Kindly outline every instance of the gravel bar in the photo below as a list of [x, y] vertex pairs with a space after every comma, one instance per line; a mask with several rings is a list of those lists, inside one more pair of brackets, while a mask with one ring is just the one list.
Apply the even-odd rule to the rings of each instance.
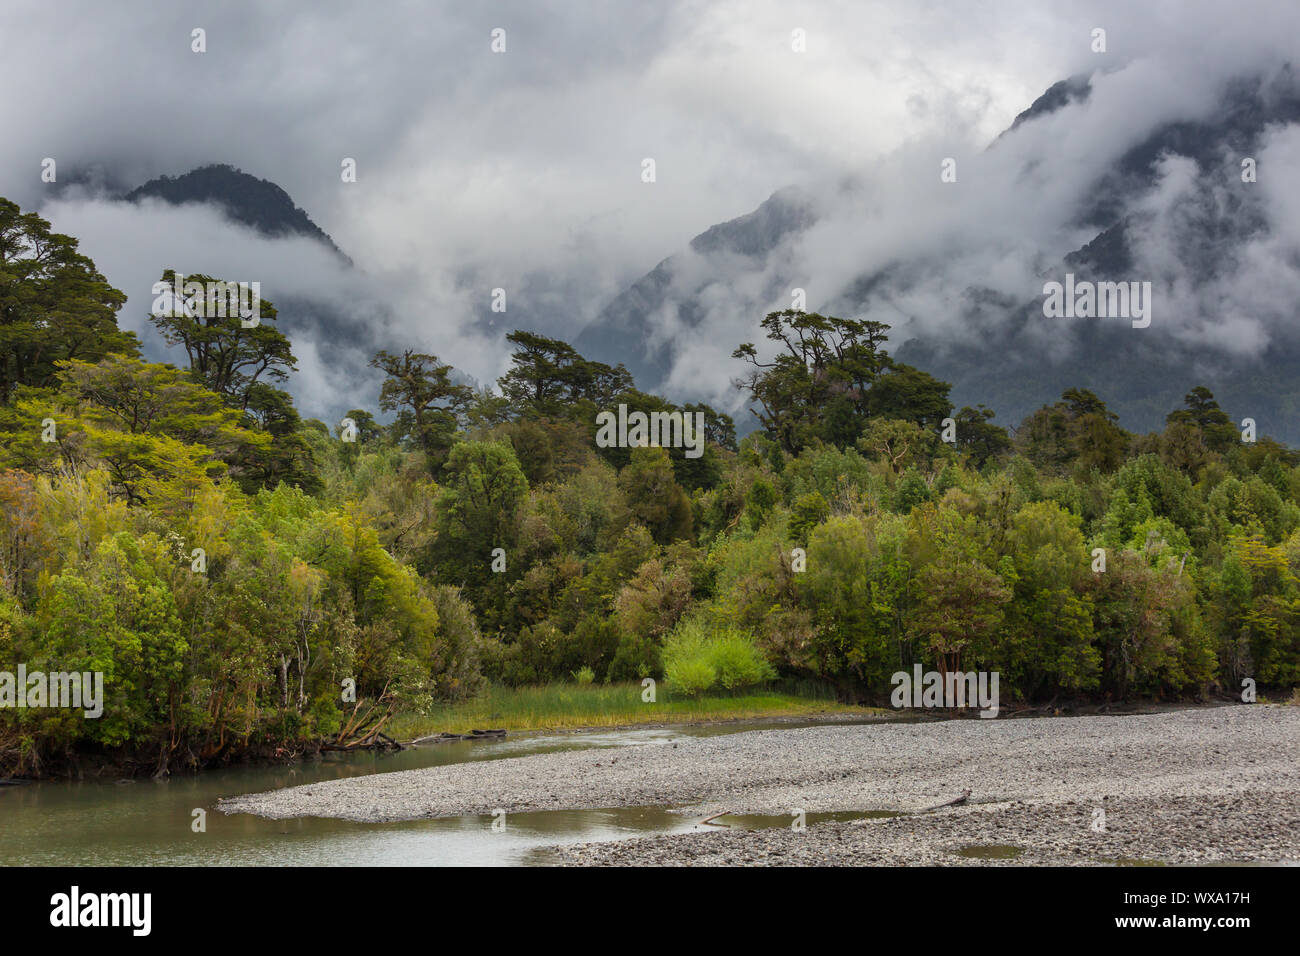
[[[915, 816], [757, 831], [699, 832], [556, 849], [556, 863], [789, 863], [990, 862], [957, 857], [958, 843], [1006, 843], [1020, 848], [1015, 863], [1137, 859], [1176, 862], [1185, 858], [1287, 860], [1300, 858], [1300, 707], [1257, 704], [1192, 708], [1156, 714], [892, 723], [755, 731], [617, 749], [552, 753], [361, 776], [229, 798], [217, 805], [225, 813], [246, 812], [272, 818], [314, 816], [373, 822], [509, 812], [661, 805], [704, 816], [718, 813], [789, 814], [795, 807], [806, 811], [924, 810], [971, 789], [970, 804]], [[1107, 808], [1107, 832], [1091, 829], [1095, 807]]]
[[535, 862], [573, 866], [830, 866], [1038, 865], [1123, 866], [1234, 864], [1300, 864], [1300, 800], [1294, 792], [1272, 790], [1219, 795], [1139, 797], [1033, 804], [1023, 803], [968, 805], [921, 815], [841, 823], [810, 824], [803, 832], [784, 827], [756, 830], [729, 830], [552, 847]]

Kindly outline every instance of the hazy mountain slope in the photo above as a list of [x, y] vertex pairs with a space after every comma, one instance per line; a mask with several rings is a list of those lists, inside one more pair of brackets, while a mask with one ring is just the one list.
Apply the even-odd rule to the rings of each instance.
[[149, 181], [127, 193], [123, 198], [130, 203], [153, 197], [175, 205], [187, 203], [207, 203], [220, 206], [232, 220], [254, 228], [267, 237], [302, 236], [316, 239], [329, 247], [350, 264], [331, 237], [318, 227], [304, 210], [295, 205], [288, 193], [275, 183], [249, 175], [230, 165], [214, 164], [195, 169], [177, 177], [163, 176]]
[[[1218, 331], [1238, 305], [1219, 294], [1250, 268], [1243, 253], [1268, 233], [1267, 216], [1252, 185], [1240, 183], [1240, 158], [1257, 154], [1264, 134], [1300, 120], [1300, 84], [1291, 70], [1273, 77], [1241, 79], [1228, 86], [1209, 120], [1161, 125], [1096, 178], [1094, 203], [1080, 211], [1079, 220], [1099, 229], [1094, 239], [1064, 258], [1045, 278], [1058, 278], [1069, 270], [1079, 279], [1123, 281], [1156, 279], [1148, 253], [1156, 246], [1181, 269], [1190, 287], [1181, 298], [1158, 297], [1152, 327], [1138, 332], [1125, 322], [1087, 321], [1062, 324], [1054, 330], [1062, 344], [1046, 353], [1027, 329], [1044, 321], [1040, 297], [1015, 305], [980, 343], [956, 345], [914, 338], [898, 351], [900, 358], [921, 365], [955, 384], [954, 397], [959, 402], [982, 401], [998, 410], [1000, 422], [1013, 424], [1068, 385], [1087, 386], [1102, 395], [1133, 430], [1157, 429], [1193, 384], [1207, 384], [1234, 418], [1254, 417], [1261, 430], [1294, 443], [1300, 434], [1300, 301], [1272, 327], [1268, 345], [1255, 355], [1191, 341], [1170, 334], [1169, 329], [1195, 320], [1220, 342], [1231, 337]], [[1196, 164], [1181, 199], [1158, 215], [1143, 206], [1142, 198], [1159, 189], [1163, 169], [1180, 160]]]
[[[894, 354], [951, 382], [957, 404], [983, 403], [997, 410], [999, 423], [1012, 424], [1071, 385], [1087, 386], [1101, 394], [1132, 429], [1156, 429], [1194, 384], [1208, 384], [1235, 418], [1254, 417], [1262, 432], [1300, 442], [1300, 332], [1293, 289], [1300, 288], [1300, 252], [1259, 185], [1242, 183], [1240, 161], [1268, 147], [1296, 150], [1286, 137], [1300, 119], [1300, 81], [1289, 66], [1266, 76], [1240, 77], [1225, 85], [1199, 118], [1155, 121], [1111, 161], [1076, 173], [1079, 200], [1063, 213], [1045, 202], [1057, 221], [1032, 225], [1044, 234], [1082, 234], [1089, 237], [1065, 255], [1030, 246], [1011, 251], [1027, 279], [998, 286], [961, 270], [960, 261], [980, 255], [978, 230], [957, 237], [937, 227], [927, 247], [913, 240], [912, 252], [849, 280], [839, 293], [810, 300], [809, 308], [880, 319], [894, 325]], [[720, 289], [734, 293], [734, 308], [752, 310], [755, 325], [765, 308], [787, 308], [790, 283], [797, 285], [800, 245], [837, 210], [819, 210], [778, 193], [751, 214], [710, 229], [621, 294], [579, 340], [596, 359], [626, 362], [650, 388], [667, 377], [683, 343], [710, 335], [704, 325], [720, 313]], [[1071, 167], [1061, 131], [1064, 111], [1081, 111], [1064, 121], [1086, 124], [1089, 110], [1116, 109], [1115, 97], [1100, 107], [1086, 77], [1057, 82], [1015, 119], [982, 158], [1026, 185], [1010, 191], [1002, 213], [1032, 218], [1052, 176]], [[1042, 313], [1042, 282], [1062, 279], [1066, 271], [1093, 281], [1152, 281], [1155, 294], [1152, 326], [1138, 331], [1125, 320], [1048, 320]], [[877, 225], [841, 214], [838, 236], [870, 243]], [[943, 301], [943, 314], [909, 312], [899, 302]], [[946, 294], [927, 300], [917, 292], [938, 285]], [[991, 223], [989, 246], [1006, 239]]]
[[[665, 259], [606, 306], [596, 321], [577, 336], [574, 345], [581, 353], [613, 364], [623, 362], [643, 389], [657, 386], [662, 381], [678, 345], [663, 332], [677, 326], [691, 328], [699, 325], [703, 314], [698, 297], [713, 277], [712, 269], [699, 270], [680, 254]], [[722, 270], [763, 270], [768, 258], [784, 239], [805, 229], [816, 219], [810, 197], [797, 188], [788, 187], [776, 192], [751, 213], [711, 227], [689, 242], [689, 252]]]

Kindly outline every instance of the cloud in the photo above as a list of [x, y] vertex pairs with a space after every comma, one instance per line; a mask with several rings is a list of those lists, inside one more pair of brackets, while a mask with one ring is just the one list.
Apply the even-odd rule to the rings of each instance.
[[[162, 270], [195, 261], [214, 274], [265, 273], [264, 287], [346, 312], [361, 326], [356, 337], [302, 331], [299, 396], [308, 415], [336, 408], [340, 391], [369, 388], [368, 372], [331, 365], [397, 343], [429, 350], [486, 382], [504, 370], [507, 330], [522, 325], [571, 338], [627, 285], [709, 226], [748, 211], [786, 184], [802, 184], [823, 211], [819, 222], [756, 268], [686, 253], [678, 282], [702, 292], [706, 325], [692, 331], [673, 306], [657, 317], [661, 335], [687, 339], [669, 384], [697, 394], [727, 395], [735, 343], [753, 338], [761, 312], [787, 305], [790, 285], [808, 288], [812, 308], [834, 305], [863, 274], [897, 274], [876, 301], [898, 336], [966, 336], [971, 287], [1019, 300], [1060, 257], [1092, 237], [1073, 218], [1103, 169], [1156, 123], [1202, 116], [1224, 79], [1283, 61], [1300, 26], [1300, 10], [1262, 0], [1240, 3], [1008, 0], [973, 7], [959, 0], [825, 0], [793, 6], [773, 0], [691, 0], [641, 5], [501, 0], [490, 5], [397, 0], [382, 10], [339, 0], [304, 5], [15, 2], [0, 9], [9, 76], [32, 80], [0, 107], [0, 194], [46, 211], [60, 229], [77, 236], [112, 281], [133, 297], [123, 324], [141, 329], [142, 294]], [[283, 186], [358, 264], [350, 275], [309, 244], [257, 237], [209, 212], [151, 206], [134, 211], [87, 196], [52, 202], [38, 174], [44, 156], [57, 159], [61, 176], [94, 169], [125, 186], [211, 162], [228, 162]], [[1291, 285], [1271, 272], [1289, 260], [1293, 231], [1241, 252], [1240, 317], [1218, 343], [1258, 349], [1273, 318], [1259, 318]], [[987, 150], [998, 133], [1052, 82], [1077, 73], [1094, 77], [1090, 100], [1029, 124]], [[1262, 177], [1260, 197], [1295, 221], [1295, 187]], [[1269, 167], [1294, 168], [1295, 141], [1282, 129], [1270, 143]], [[943, 157], [958, 159], [958, 183], [938, 182]], [[507, 289], [509, 312], [488, 311], [493, 288]], [[340, 181], [342, 158], [357, 159], [358, 183]], [[1108, 53], [1091, 52], [1091, 30], [1107, 29]], [[207, 53], [191, 52], [191, 30], [206, 29]], [[505, 28], [507, 52], [491, 53], [490, 33]], [[657, 182], [640, 181], [645, 157], [657, 160]], [[791, 48], [795, 29], [806, 31], [806, 53]]]

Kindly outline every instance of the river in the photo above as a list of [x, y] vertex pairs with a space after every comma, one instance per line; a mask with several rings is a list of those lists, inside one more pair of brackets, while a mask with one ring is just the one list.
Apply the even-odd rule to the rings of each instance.
[[[336, 754], [287, 766], [241, 766], [173, 776], [169, 779], [49, 781], [0, 788], [0, 865], [258, 865], [273, 866], [384, 865], [534, 865], [548, 862], [544, 846], [567, 842], [587, 842], [690, 830], [699, 822], [655, 807], [515, 813], [494, 830], [490, 815], [376, 824], [317, 818], [270, 820], [248, 814], [225, 815], [214, 809], [219, 798], [344, 777], [559, 751], [669, 743], [692, 737], [761, 729], [817, 726], [818, 722], [753, 722], [572, 733], [426, 745], [391, 754]], [[752, 827], [780, 825], [787, 821], [764, 818], [735, 818], [729, 825]], [[206, 810], [205, 832], [194, 832], [195, 809]]]

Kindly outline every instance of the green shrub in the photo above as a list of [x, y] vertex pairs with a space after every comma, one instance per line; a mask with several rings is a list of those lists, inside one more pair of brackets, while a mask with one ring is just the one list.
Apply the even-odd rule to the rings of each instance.
[[714, 685], [717, 679], [717, 672], [703, 657], [684, 657], [672, 660], [665, 668], [668, 680], [673, 688], [692, 696], [697, 696]]
[[737, 630], [729, 630], [715, 637], [707, 646], [708, 660], [717, 672], [717, 683], [728, 690], [763, 683], [776, 677], [775, 671], [762, 655], [748, 634]]
[[607, 673], [607, 680], [612, 682], [629, 681], [639, 681], [647, 677], [658, 677], [663, 675], [660, 646], [650, 635], [623, 633], [620, 637], [614, 656]]
[[730, 690], [762, 683], [775, 678], [775, 670], [763, 656], [748, 633], [733, 627], [711, 628], [701, 619], [696, 618], [682, 623], [673, 633], [664, 646], [663, 657], [665, 675], [671, 686], [693, 696], [716, 686]]

